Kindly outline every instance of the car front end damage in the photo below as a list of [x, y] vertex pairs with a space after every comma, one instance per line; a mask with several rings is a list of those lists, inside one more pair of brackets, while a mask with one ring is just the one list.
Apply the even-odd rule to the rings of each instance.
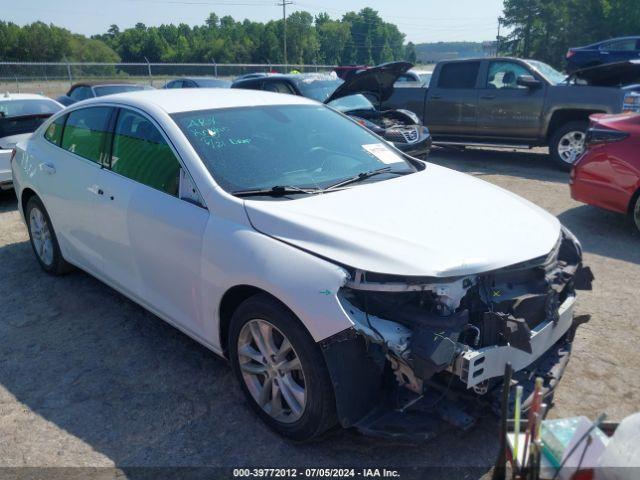
[[526, 399], [532, 391], [535, 377], [543, 377], [545, 396], [551, 395], [567, 364], [575, 331], [579, 323], [586, 321], [588, 317], [574, 317], [575, 290], [590, 289], [593, 276], [588, 268], [583, 267], [580, 243], [564, 228], [556, 246], [546, 256], [493, 271], [448, 279], [391, 276], [351, 269], [349, 279], [339, 292], [338, 297], [344, 311], [353, 322], [353, 327], [323, 341], [321, 345], [334, 386], [340, 423], [347, 428], [353, 426], [367, 434], [428, 439], [449, 424], [465, 429], [471, 427], [487, 409], [498, 410], [497, 395], [506, 364], [510, 363], [515, 372], [514, 379], [524, 387]]

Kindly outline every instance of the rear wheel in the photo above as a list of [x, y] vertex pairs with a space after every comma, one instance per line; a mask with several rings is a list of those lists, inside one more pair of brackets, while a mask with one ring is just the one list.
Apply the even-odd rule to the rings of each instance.
[[584, 151], [585, 147], [585, 138], [588, 125], [588, 121], [572, 121], [563, 125], [554, 132], [550, 140], [549, 147], [550, 154], [555, 164], [564, 170], [570, 170], [572, 166]]
[[62, 275], [72, 270], [72, 266], [64, 260], [49, 216], [44, 206], [38, 197], [34, 196], [28, 200], [25, 213], [31, 245], [38, 261], [43, 270], [52, 275]]
[[228, 350], [233, 369], [250, 404], [264, 422], [281, 434], [296, 440], [307, 440], [319, 435], [336, 423], [335, 402], [332, 386], [320, 349], [293, 314], [278, 302], [266, 295], [259, 294], [246, 300], [234, 313], [231, 320]]

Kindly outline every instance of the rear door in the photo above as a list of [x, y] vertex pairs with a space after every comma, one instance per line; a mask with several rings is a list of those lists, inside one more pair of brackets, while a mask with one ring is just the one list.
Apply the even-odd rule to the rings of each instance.
[[99, 191], [95, 182], [104, 160], [104, 150], [107, 137], [108, 122], [113, 110], [108, 107], [88, 107], [75, 110], [67, 115], [60, 117], [48, 127], [43, 140], [38, 147], [43, 150], [36, 155], [43, 159], [39, 166], [41, 173], [40, 189], [44, 204], [50, 215], [63, 252], [66, 258], [79, 266], [92, 272], [100, 272], [103, 262], [100, 252], [96, 248], [95, 202]]
[[546, 90], [543, 83], [540, 87], [532, 88], [517, 85], [517, 77], [523, 75], [532, 75], [541, 81], [536, 75], [520, 63], [507, 60], [499, 61], [490, 61], [487, 68], [482, 72], [483, 84], [479, 92], [478, 127], [477, 132], [479, 136], [497, 139], [505, 138], [512, 139], [534, 139], [539, 137], [541, 125], [541, 118]]
[[425, 123], [435, 136], [442, 136], [459, 137], [475, 135], [477, 127], [478, 105], [478, 78], [482, 61], [447, 62], [441, 66], [436, 83], [432, 82], [429, 88], [425, 113]]
[[204, 322], [200, 315], [202, 238], [209, 215], [200, 202], [182, 194], [181, 185], [188, 176], [167, 136], [153, 119], [142, 111], [122, 107], [115, 118], [111, 144], [109, 165], [99, 173], [98, 183], [102, 192], [96, 210], [96, 220], [99, 225], [98, 244], [106, 259], [105, 274], [110, 282], [137, 298], [149, 308], [197, 335], [202, 335]]

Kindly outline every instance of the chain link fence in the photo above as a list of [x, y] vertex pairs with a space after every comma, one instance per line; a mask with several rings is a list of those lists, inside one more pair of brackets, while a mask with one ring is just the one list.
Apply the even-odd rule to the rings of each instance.
[[257, 64], [175, 63], [89, 63], [67, 62], [0, 62], [0, 94], [5, 92], [18, 93], [40, 93], [54, 98], [65, 93], [73, 83], [84, 81], [123, 81], [135, 83], [144, 83], [160, 89], [171, 79], [189, 76], [205, 76], [231, 80], [240, 75], [257, 72], [268, 72], [287, 73], [295, 70], [303, 73], [310, 72], [330, 72], [335, 66], [331, 65]]

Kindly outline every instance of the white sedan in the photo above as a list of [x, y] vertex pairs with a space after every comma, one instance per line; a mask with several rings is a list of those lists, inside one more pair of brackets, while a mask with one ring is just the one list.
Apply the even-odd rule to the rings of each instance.
[[35, 94], [6, 94], [0, 96], [0, 190], [9, 190], [12, 186], [10, 160], [14, 146], [29, 137], [42, 123], [45, 119], [64, 108], [61, 104], [44, 96]]
[[416, 410], [424, 418], [436, 418], [446, 403], [446, 417], [466, 427], [474, 420], [453, 397], [471, 398], [491, 405], [507, 362], [515, 369], [514, 379], [526, 384], [536, 375], [545, 375], [545, 394], [552, 390], [562, 372], [573, 335], [574, 276], [581, 266], [580, 244], [554, 217], [524, 199], [470, 176], [408, 157], [348, 118], [307, 98], [254, 91], [192, 89], [128, 93], [81, 102], [52, 117], [25, 143], [19, 145], [12, 165], [16, 190], [37, 260], [45, 271], [56, 276], [77, 267], [95, 276], [230, 361], [250, 404], [267, 425], [294, 439], [313, 438], [337, 423], [371, 433], [416, 432], [424, 437], [435, 423], [416, 421]]

